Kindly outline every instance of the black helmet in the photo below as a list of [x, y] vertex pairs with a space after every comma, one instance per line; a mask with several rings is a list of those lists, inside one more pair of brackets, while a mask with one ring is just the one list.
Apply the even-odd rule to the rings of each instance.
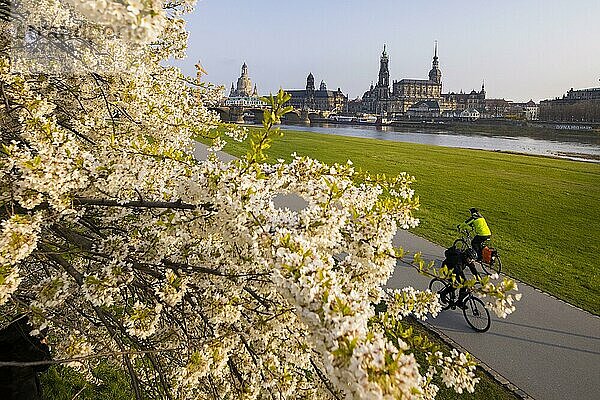
[[478, 209], [474, 208], [470, 208], [470, 210], [469, 210], [471, 214], [474, 214], [479, 212]]

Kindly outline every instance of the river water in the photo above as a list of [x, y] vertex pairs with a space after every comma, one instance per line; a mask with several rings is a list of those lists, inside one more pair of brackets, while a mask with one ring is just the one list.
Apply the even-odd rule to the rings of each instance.
[[345, 136], [380, 139], [393, 141], [426, 144], [439, 146], [509, 152], [565, 158], [573, 160], [600, 163], [600, 133], [567, 133], [558, 135], [550, 134], [539, 137], [517, 136], [505, 136], [486, 133], [457, 133], [442, 129], [436, 130], [425, 130], [401, 128], [386, 126], [381, 127], [362, 125], [313, 124], [309, 125], [282, 125], [282, 128]]

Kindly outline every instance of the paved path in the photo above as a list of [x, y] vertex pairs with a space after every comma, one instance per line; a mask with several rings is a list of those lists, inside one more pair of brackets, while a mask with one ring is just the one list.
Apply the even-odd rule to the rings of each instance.
[[[436, 318], [427, 320], [431, 328], [445, 336], [476, 357], [501, 380], [507, 380], [531, 398], [538, 400], [600, 400], [600, 318], [554, 298], [520, 282], [519, 289], [523, 296], [521, 301], [516, 304], [517, 310], [506, 319], [500, 319], [492, 315], [491, 329], [483, 334], [472, 331], [466, 322], [460, 310], [446, 310]], [[404, 231], [399, 231], [394, 240], [396, 246], [401, 246], [409, 252], [421, 251], [425, 260], [442, 262], [444, 248]], [[390, 287], [412, 286], [418, 289], [426, 289], [430, 279], [420, 275], [413, 269], [398, 264], [395, 272], [388, 283]], [[276, 204], [294, 209], [302, 208], [305, 203], [302, 199], [288, 196], [283, 199], [276, 199]], [[205, 148], [199, 144], [196, 155], [199, 159], [206, 158]], [[232, 156], [220, 153], [221, 158], [229, 160]]]
[[[536, 400], [600, 400], [600, 318], [541, 292], [520, 282], [519, 290], [523, 295], [521, 301], [516, 303], [517, 310], [506, 319], [500, 319], [493, 315], [490, 331], [482, 334], [472, 331], [465, 321], [461, 310], [450, 310], [442, 312], [438, 317], [426, 320], [434, 330], [446, 336], [479, 359], [484, 364]], [[421, 251], [425, 260], [442, 262], [444, 248], [402, 230], [395, 237], [395, 244], [409, 251]], [[430, 279], [422, 276], [412, 269], [398, 264], [394, 274], [388, 283], [390, 287], [412, 286], [418, 289], [426, 289]]]

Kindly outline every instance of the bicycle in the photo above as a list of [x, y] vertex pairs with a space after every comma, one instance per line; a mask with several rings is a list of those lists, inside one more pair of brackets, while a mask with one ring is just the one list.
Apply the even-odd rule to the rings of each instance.
[[[502, 267], [502, 262], [497, 250], [487, 245], [483, 247], [481, 254], [481, 259], [476, 261], [481, 265], [481, 268], [488, 276], [495, 273], [500, 274]], [[458, 229], [462, 236], [454, 241], [453, 246], [462, 251], [472, 247], [471, 244], [472, 239], [471, 236], [471, 231]]]
[[[439, 278], [433, 278], [429, 284], [429, 289], [439, 295], [440, 299], [440, 303], [442, 306], [442, 310], [461, 308], [465, 319], [470, 327], [477, 332], [483, 333], [490, 329], [491, 322], [491, 317], [482, 300], [476, 297], [469, 291], [460, 305], [455, 299], [455, 288], [448, 290], [452, 285], [452, 282]], [[447, 292], [448, 299], [441, 298], [443, 290]]]

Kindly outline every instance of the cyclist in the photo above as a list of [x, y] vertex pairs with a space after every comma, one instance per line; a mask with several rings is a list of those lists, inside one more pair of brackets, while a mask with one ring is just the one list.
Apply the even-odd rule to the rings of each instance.
[[[462, 251], [453, 246], [447, 249], [445, 252], [446, 257], [441, 266], [446, 266], [456, 275], [456, 279], [459, 284], [465, 281], [466, 278], [463, 271], [465, 267], [469, 268], [471, 272], [475, 277], [480, 278], [479, 274], [475, 267], [476, 252], [470, 248]], [[449, 303], [449, 296], [455, 291], [454, 287], [451, 285], [440, 293], [441, 299], [443, 303]], [[463, 301], [467, 294], [467, 289], [464, 287], [460, 287], [458, 300], [455, 304], [459, 306], [463, 306]]]
[[484, 242], [488, 240], [491, 236], [491, 231], [487, 224], [485, 219], [479, 212], [475, 207], [470, 209], [471, 216], [462, 224], [458, 225], [458, 229], [466, 229], [470, 227], [475, 231], [475, 235], [471, 243], [472, 248], [476, 251], [477, 256], [477, 260], [480, 261], [482, 257], [482, 251], [484, 246]]

